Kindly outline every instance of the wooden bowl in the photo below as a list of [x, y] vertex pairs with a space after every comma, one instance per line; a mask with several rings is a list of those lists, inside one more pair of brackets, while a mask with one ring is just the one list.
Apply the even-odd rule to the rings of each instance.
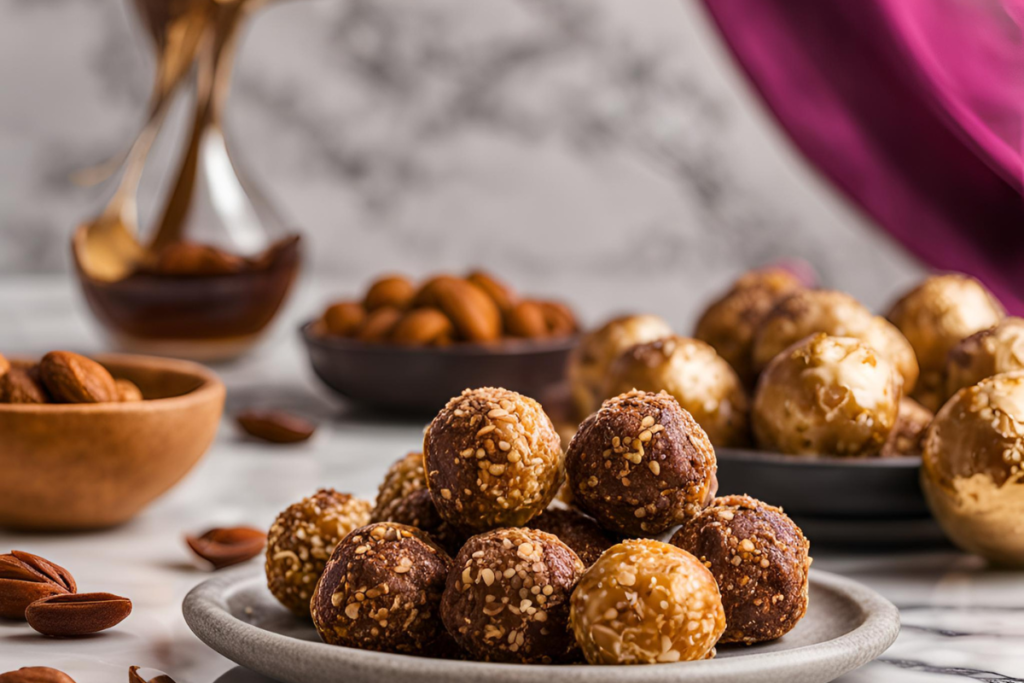
[[216, 433], [225, 400], [225, 388], [215, 374], [202, 366], [185, 361], [130, 355], [103, 355], [95, 358], [116, 377], [127, 379], [139, 386], [147, 400], [142, 402], [101, 404], [18, 405], [0, 404], [0, 526], [28, 530], [80, 530], [107, 527], [126, 522], [181, 479], [206, 452]]
[[569, 354], [578, 341], [578, 337], [538, 340], [509, 339], [489, 345], [464, 343], [441, 347], [415, 347], [366, 342], [317, 334], [312, 321], [301, 328], [313, 369], [322, 381], [339, 394], [359, 404], [385, 410], [427, 415], [436, 413], [454, 396], [466, 389], [487, 386], [504, 387], [543, 402], [564, 382]]

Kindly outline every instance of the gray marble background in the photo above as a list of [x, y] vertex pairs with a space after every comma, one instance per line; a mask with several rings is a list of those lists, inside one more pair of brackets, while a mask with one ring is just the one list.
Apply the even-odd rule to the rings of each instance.
[[[774, 123], [735, 66], [699, 4], [686, 0], [303, 0], [274, 5], [256, 18], [245, 38], [227, 114], [228, 136], [237, 161], [316, 247], [309, 252], [319, 298], [348, 293], [380, 270], [398, 270], [418, 274], [482, 264], [526, 290], [563, 295], [592, 320], [622, 309], [657, 310], [685, 330], [707, 297], [723, 287], [742, 269], [782, 257], [799, 256], [817, 266], [826, 285], [848, 290], [877, 308], [920, 275], [921, 268], [810, 170]], [[70, 174], [122, 151], [141, 123], [153, 68], [148, 43], [132, 31], [133, 19], [122, 0], [0, 0], [0, 277], [69, 273], [68, 237], [75, 224], [99, 210], [112, 188], [75, 186]]]

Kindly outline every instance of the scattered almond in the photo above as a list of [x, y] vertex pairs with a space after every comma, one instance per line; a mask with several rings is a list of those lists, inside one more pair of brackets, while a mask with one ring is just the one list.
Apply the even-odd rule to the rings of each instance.
[[0, 556], [0, 617], [8, 619], [24, 619], [27, 607], [35, 601], [55, 595], [61, 595], [76, 592], [77, 588], [75, 580], [67, 570], [40, 557], [16, 550], [8, 554]]
[[75, 681], [68, 675], [58, 670], [46, 667], [25, 667], [18, 670], [0, 674], [0, 683], [75, 683]]
[[117, 401], [117, 389], [114, 379], [104, 367], [92, 360], [80, 355], [64, 351], [54, 351], [45, 355], [39, 365], [39, 374], [43, 383], [55, 401], [65, 403], [101, 403]]
[[308, 440], [314, 433], [316, 429], [316, 424], [302, 418], [279, 410], [248, 410], [237, 415], [237, 421], [243, 430], [252, 436], [269, 442], [283, 444], [296, 443]]
[[71, 594], [56, 595], [36, 601], [27, 608], [25, 616], [30, 626], [37, 631], [45, 635], [57, 637], [73, 637], [87, 635], [109, 629], [124, 620], [133, 611], [130, 599], [106, 593], [75, 593]]
[[247, 561], [260, 554], [266, 545], [267, 536], [264, 531], [248, 527], [214, 528], [199, 536], [186, 536], [186, 542], [196, 555], [212, 564], [216, 570]]
[[148, 680], [142, 677], [138, 672], [141, 667], [137, 666], [131, 666], [129, 669], [129, 683], [175, 683], [173, 679], [166, 675], [160, 675]]

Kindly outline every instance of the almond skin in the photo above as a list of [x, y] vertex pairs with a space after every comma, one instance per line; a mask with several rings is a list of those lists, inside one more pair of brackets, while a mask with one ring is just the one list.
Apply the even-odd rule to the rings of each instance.
[[497, 305], [480, 287], [465, 280], [453, 279], [438, 282], [435, 288], [437, 307], [451, 319], [460, 337], [468, 341], [483, 342], [493, 341], [499, 338], [502, 332], [501, 314]]
[[123, 403], [130, 402], [140, 402], [144, 400], [141, 390], [131, 381], [123, 379], [116, 379], [115, 384], [118, 397], [118, 401]]
[[398, 344], [413, 345], [427, 345], [434, 344], [441, 340], [452, 337], [454, 333], [454, 326], [448, 317], [436, 308], [425, 307], [408, 311], [394, 328], [391, 334], [391, 340]]
[[216, 570], [247, 561], [261, 554], [266, 544], [267, 534], [263, 531], [249, 527], [214, 528], [199, 536], [187, 536], [185, 540], [194, 553], [212, 564]]
[[486, 292], [496, 304], [503, 314], [507, 314], [517, 302], [517, 296], [514, 290], [506, 284], [500, 281], [489, 273], [480, 270], [470, 273], [466, 278], [468, 281], [476, 285]]
[[97, 403], [116, 402], [118, 398], [116, 383], [111, 375], [103, 366], [83, 356], [65, 351], [54, 351], [45, 355], [39, 365], [40, 378], [55, 401], [63, 403]]
[[67, 570], [40, 557], [16, 550], [8, 554], [0, 556], [0, 617], [8, 619], [24, 619], [26, 610], [31, 603], [44, 598], [76, 592], [77, 588], [75, 580]]
[[38, 371], [36, 367], [25, 368], [16, 366], [12, 366], [0, 379], [0, 402], [12, 404], [44, 404], [49, 402], [49, 397], [38, 377]]
[[0, 353], [0, 378], [2, 378], [9, 370], [11, 366], [9, 361]]
[[106, 593], [82, 593], [74, 594], [55, 595], [32, 603], [26, 611], [25, 616], [30, 626], [42, 634], [55, 637], [73, 637], [87, 635], [109, 629], [124, 620], [133, 611], [130, 599]]
[[26, 667], [18, 670], [0, 674], [0, 683], [75, 683], [75, 681], [68, 675], [58, 670], [46, 667]]
[[315, 433], [316, 425], [309, 421], [297, 416], [279, 410], [267, 410], [263, 411], [249, 410], [238, 414], [237, 421], [241, 428], [251, 436], [273, 443], [284, 444], [296, 443], [308, 440]]
[[392, 307], [404, 310], [411, 302], [416, 293], [416, 288], [409, 280], [402, 276], [395, 275], [382, 277], [372, 284], [365, 296], [363, 304], [367, 311], [373, 311], [382, 307]]
[[354, 335], [363, 325], [367, 317], [365, 308], [360, 303], [348, 301], [336, 303], [328, 307], [323, 316], [323, 322], [329, 334], [337, 336], [346, 337]]
[[505, 317], [507, 332], [514, 336], [528, 338], [541, 338], [548, 335], [548, 327], [542, 306], [536, 302], [530, 301], [522, 301], [512, 307]]
[[166, 675], [159, 675], [154, 678], [147, 680], [141, 676], [138, 672], [141, 667], [137, 666], [131, 666], [129, 669], [129, 683], [175, 683], [173, 679]]

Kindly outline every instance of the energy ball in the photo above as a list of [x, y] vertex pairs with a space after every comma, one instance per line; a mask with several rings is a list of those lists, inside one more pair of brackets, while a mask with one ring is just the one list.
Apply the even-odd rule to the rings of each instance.
[[551, 421], [538, 402], [509, 390], [490, 387], [466, 391], [451, 400], [431, 423], [423, 441], [427, 483], [432, 498], [442, 518], [454, 527], [467, 535], [505, 526], [521, 526], [544, 510], [556, 494], [563, 478], [563, 458], [560, 439]]
[[951, 397], [960, 389], [977, 383], [983, 379], [1001, 373], [1024, 370], [1024, 318], [1008, 317], [989, 329], [978, 332], [964, 339], [952, 348], [948, 356], [946, 376], [946, 396]]
[[672, 544], [692, 554], [710, 570], [718, 583], [725, 612], [726, 629], [719, 642], [752, 644], [776, 639], [790, 631], [805, 614], [808, 600], [809, 543], [800, 529], [782, 510], [745, 495], [734, 495], [718, 498], [697, 516], [684, 524], [671, 539]]
[[422, 452], [411, 452], [390, 467], [379, 489], [376, 504], [370, 516], [370, 522], [394, 522], [411, 526], [424, 531], [450, 554], [455, 554], [465, 538], [441, 518], [427, 488]]
[[699, 660], [714, 657], [715, 645], [727, 626], [719, 588], [710, 571], [689, 553], [672, 545], [652, 540], [638, 539], [625, 541], [608, 550], [583, 576], [572, 595], [571, 606], [571, 625], [587, 661], [592, 664], [649, 664]]
[[605, 551], [616, 543], [617, 539], [600, 527], [593, 519], [577, 510], [569, 508], [549, 508], [540, 515], [529, 522], [528, 526], [556, 536], [579, 556], [585, 567], [591, 566]]
[[851, 337], [865, 342], [893, 364], [903, 378], [903, 384], [906, 391], [912, 390], [918, 378], [919, 370], [914, 350], [900, 331], [882, 317], [872, 315], [870, 311], [850, 295], [838, 291], [809, 289], [797, 292], [785, 298], [766, 316], [756, 332], [753, 347], [753, 366], [760, 373], [774, 357], [795, 343], [814, 333], [822, 333], [838, 337]]
[[879, 454], [896, 423], [902, 382], [894, 367], [872, 348], [857, 339], [830, 336], [820, 332], [794, 345], [776, 357], [761, 376], [754, 399], [752, 419], [755, 436], [760, 449], [799, 455], [826, 454], [854, 456]]
[[441, 602], [441, 616], [445, 626], [458, 643], [476, 659], [484, 661], [515, 663], [549, 663], [567, 661], [574, 652], [576, 644], [568, 625], [570, 596], [584, 570], [584, 565], [574, 552], [555, 536], [538, 530], [521, 528], [505, 528], [485, 533], [469, 539], [456, 558]]
[[327, 562], [338, 543], [351, 531], [366, 524], [370, 513], [370, 506], [368, 502], [331, 489], [324, 489], [289, 507], [278, 515], [268, 534], [265, 568], [270, 592], [287, 608], [297, 616], [308, 619], [310, 615], [310, 599]]
[[576, 506], [596, 519], [601, 526], [616, 533], [633, 536], [651, 536], [659, 534], [693, 516], [712, 499], [717, 489], [715, 452], [705, 433], [689, 413], [669, 394], [632, 391], [605, 401], [600, 410], [586, 419], [570, 443], [566, 457], [566, 468]]
[[614, 396], [636, 389], [652, 392], [664, 391], [674, 397], [684, 409], [688, 411], [707, 434], [712, 444], [717, 447], [740, 447], [749, 445], [748, 400], [740, 380], [730, 365], [718, 355], [711, 346], [699, 340], [674, 336], [630, 347], [609, 368], [604, 396]]
[[915, 351], [921, 372], [919, 383], [911, 395], [929, 410], [937, 411], [945, 399], [945, 373], [948, 354], [961, 340], [975, 333], [992, 327], [1006, 316], [1003, 307], [983, 285], [973, 278], [962, 274], [945, 274], [932, 276], [898, 300], [886, 317], [903, 333]]
[[922, 440], [925, 432], [934, 416], [932, 412], [912, 399], [904, 396], [900, 401], [896, 423], [881, 452], [881, 457], [890, 457], [904, 455], [920, 455], [922, 451]]
[[613, 319], [597, 330], [584, 335], [570, 356], [568, 372], [572, 398], [578, 418], [582, 419], [598, 409], [604, 397], [606, 375], [609, 367], [620, 354], [632, 346], [672, 335], [672, 330], [664, 320], [655, 315], [631, 315]]
[[752, 386], [757, 374], [751, 362], [754, 334], [764, 318], [782, 298], [803, 288], [800, 279], [788, 271], [780, 268], [770, 268], [748, 272], [738, 279], [727, 293], [708, 307], [698, 320], [694, 337], [711, 345], [721, 357], [731, 365], [746, 386]]
[[311, 608], [314, 624], [324, 643], [377, 651], [420, 655], [431, 653], [448, 637], [437, 615], [452, 561], [446, 552], [419, 530], [405, 525], [386, 522], [365, 526], [349, 534], [336, 548], [318, 584]]
[[931, 510], [951, 540], [965, 551], [976, 553], [998, 563], [1018, 567], [1024, 566], [1024, 485], [1024, 370], [986, 378], [974, 386], [962, 389], [942, 407], [929, 427], [923, 440], [922, 487]]

